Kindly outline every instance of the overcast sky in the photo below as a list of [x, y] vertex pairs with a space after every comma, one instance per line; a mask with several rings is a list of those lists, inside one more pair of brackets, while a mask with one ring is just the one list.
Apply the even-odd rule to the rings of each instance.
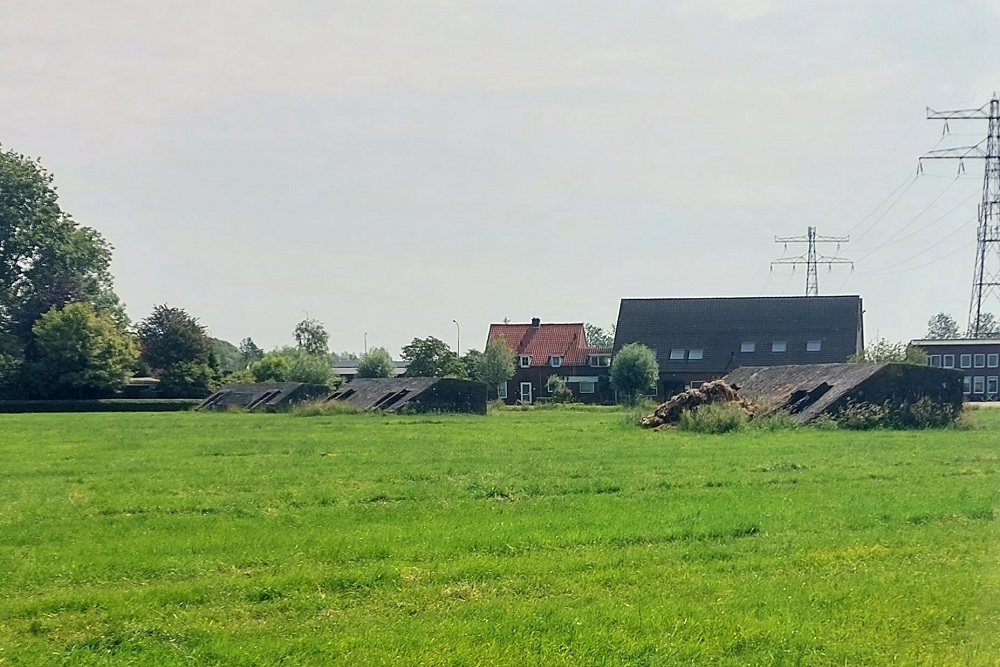
[[436, 336], [454, 345], [459, 321], [462, 348], [483, 347], [490, 321], [615, 321], [620, 297], [802, 294], [805, 269], [768, 268], [773, 258], [804, 253], [804, 246], [774, 244], [774, 235], [803, 235], [810, 224], [828, 236], [851, 234], [839, 253], [856, 265], [820, 269], [820, 294], [861, 294], [866, 304], [866, 336], [905, 340], [923, 335], [929, 316], [947, 310], [964, 325], [969, 303], [983, 165], [934, 161], [916, 178], [917, 157], [932, 148], [977, 143], [986, 135], [985, 122], [952, 122], [948, 137], [924, 110], [979, 107], [1000, 87], [999, 0], [824, 2], [768, 0], [509, 0], [303, 0], [281, 3], [249, 0], [0, 0], [0, 143], [40, 158], [55, 175], [64, 209], [114, 243], [116, 288], [135, 320], [162, 302], [186, 308], [216, 336], [235, 342], [249, 335], [265, 349], [292, 343], [291, 329], [307, 314], [325, 323], [336, 351], [383, 345], [395, 354], [414, 337]]

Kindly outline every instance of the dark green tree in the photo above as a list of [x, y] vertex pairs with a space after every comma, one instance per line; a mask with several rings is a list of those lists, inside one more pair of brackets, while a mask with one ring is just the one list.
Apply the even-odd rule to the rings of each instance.
[[243, 355], [238, 347], [227, 341], [215, 338], [211, 338], [212, 350], [218, 363], [219, 370], [225, 373], [229, 373], [246, 368], [246, 364], [243, 361]]
[[329, 355], [329, 335], [321, 323], [314, 319], [307, 318], [296, 325], [293, 334], [296, 342], [296, 346], [309, 354], [318, 355]]
[[466, 377], [465, 369], [457, 354], [451, 350], [446, 343], [434, 337], [429, 337], [424, 339], [415, 338], [410, 344], [402, 348], [402, 358], [408, 362], [408, 367], [405, 374], [409, 377], [453, 377], [462, 378]]
[[81, 226], [60, 208], [52, 176], [38, 161], [16, 152], [0, 149], [0, 339], [0, 354], [18, 360], [31, 342], [33, 325], [43, 313], [70, 303], [85, 302], [92, 304], [96, 311], [107, 313], [122, 327], [127, 323], [123, 308], [113, 291], [110, 267], [112, 247], [92, 228]]
[[112, 396], [120, 390], [138, 356], [138, 351], [134, 341], [109, 314], [96, 311], [90, 303], [72, 303], [60, 308], [52, 308], [38, 319], [33, 327], [34, 338], [30, 356], [24, 365], [27, 394], [40, 398], [69, 398], [86, 399]]
[[639, 343], [632, 343], [623, 347], [615, 356], [611, 365], [610, 374], [612, 385], [619, 395], [619, 399], [625, 402], [634, 402], [643, 394], [655, 388], [659, 375], [659, 369], [653, 352], [647, 347]]
[[165, 305], [155, 306], [151, 315], [139, 322], [136, 327], [143, 361], [156, 373], [162, 372], [174, 364], [195, 362], [209, 365], [212, 358], [213, 344], [203, 325], [183, 309]]
[[483, 352], [477, 349], [469, 349], [466, 354], [460, 357], [460, 360], [465, 370], [467, 377], [479, 381], [477, 374], [477, 368], [484, 354]]
[[395, 366], [390, 354], [383, 348], [377, 347], [372, 349], [361, 357], [357, 367], [357, 377], [362, 378], [389, 378], [395, 376]]

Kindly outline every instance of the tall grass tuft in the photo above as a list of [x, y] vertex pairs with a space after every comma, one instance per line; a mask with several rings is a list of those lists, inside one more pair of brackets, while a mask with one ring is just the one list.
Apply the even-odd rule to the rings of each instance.
[[716, 403], [699, 406], [690, 410], [683, 411], [678, 424], [679, 430], [703, 433], [720, 434], [743, 429], [749, 421], [749, 417], [739, 405], [734, 403]]
[[362, 412], [360, 409], [352, 405], [341, 401], [319, 399], [317, 400], [299, 403], [292, 407], [290, 412], [295, 415], [304, 417], [327, 416], [349, 414], [358, 414]]

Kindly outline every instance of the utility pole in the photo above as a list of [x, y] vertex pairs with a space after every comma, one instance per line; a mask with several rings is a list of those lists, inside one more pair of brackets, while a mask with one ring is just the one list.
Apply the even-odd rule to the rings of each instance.
[[984, 302], [992, 295], [1000, 295], [1000, 100], [995, 92], [990, 102], [975, 110], [937, 111], [927, 108], [927, 119], [941, 119], [945, 121], [945, 133], [949, 131], [947, 120], [988, 120], [988, 130], [986, 138], [974, 146], [969, 146], [929, 151], [920, 158], [922, 170], [922, 161], [926, 159], [958, 159], [960, 174], [964, 169], [964, 159], [983, 159], [985, 163], [982, 199], [978, 213], [977, 248], [968, 323], [968, 335], [977, 339], [980, 335]]
[[784, 244], [786, 252], [788, 243], [808, 243], [806, 254], [795, 257], [783, 257], [771, 262], [771, 270], [777, 265], [792, 265], [793, 269], [798, 265], [806, 264], [806, 275], [805, 296], [819, 296], [818, 277], [818, 264], [826, 264], [830, 269], [835, 264], [850, 264], [853, 271], [853, 262], [844, 258], [818, 255], [816, 247], [818, 243], [837, 243], [839, 252], [839, 244], [848, 242], [850, 237], [833, 237], [816, 235], [816, 227], [808, 226], [806, 235], [794, 237], [781, 237], [775, 236], [775, 242]]

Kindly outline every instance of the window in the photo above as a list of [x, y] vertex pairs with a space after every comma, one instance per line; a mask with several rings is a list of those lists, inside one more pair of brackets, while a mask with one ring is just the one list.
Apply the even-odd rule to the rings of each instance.
[[519, 355], [519, 366], [522, 368], [526, 368], [530, 367], [531, 363], [531, 357], [528, 355]]
[[984, 368], [986, 364], [985, 354], [975, 354], [973, 360], [973, 364], [975, 368]]
[[967, 394], [971, 393], [971, 377], [966, 375], [963, 379], [963, 393]]
[[960, 354], [960, 368], [971, 368], [972, 364], [972, 354]]
[[782, 353], [786, 352], [787, 346], [787, 341], [773, 341], [771, 348], [772, 353]]
[[611, 363], [611, 355], [591, 355], [589, 359], [589, 365], [592, 367], [609, 367]]
[[938, 368], [941, 367], [941, 355], [929, 355], [928, 358], [927, 363], [929, 366]]
[[594, 394], [596, 390], [596, 382], [579, 382], [579, 392], [582, 394]]
[[688, 386], [689, 389], [695, 389], [701, 387], [704, 383], [704, 381], [691, 381]]
[[987, 378], [987, 394], [994, 395], [998, 393], [998, 376], [991, 376]]
[[943, 357], [943, 368], [955, 368], [955, 363], [954, 354], [944, 354]]
[[498, 397], [502, 399], [507, 399], [508, 396], [507, 391], [507, 383], [505, 382], [498, 385]]
[[812, 340], [806, 342], [806, 352], [820, 352], [822, 348], [822, 340]]
[[671, 349], [669, 359], [674, 361], [679, 360], [684, 360], [685, 356], [685, 349]]
[[755, 352], [755, 341], [741, 341], [740, 352], [743, 353], [751, 353]]
[[558, 355], [551, 355], [550, 358], [550, 366], [554, 368], [561, 366], [562, 362], [562, 357]]
[[985, 393], [985, 376], [975, 376], [973, 379], [973, 394], [981, 394]]
[[696, 348], [692, 349], [688, 352], [688, 360], [703, 360], [703, 348]]
[[997, 353], [987, 354], [987, 367], [992, 368], [997, 368], [1000, 364], [1000, 357]]

